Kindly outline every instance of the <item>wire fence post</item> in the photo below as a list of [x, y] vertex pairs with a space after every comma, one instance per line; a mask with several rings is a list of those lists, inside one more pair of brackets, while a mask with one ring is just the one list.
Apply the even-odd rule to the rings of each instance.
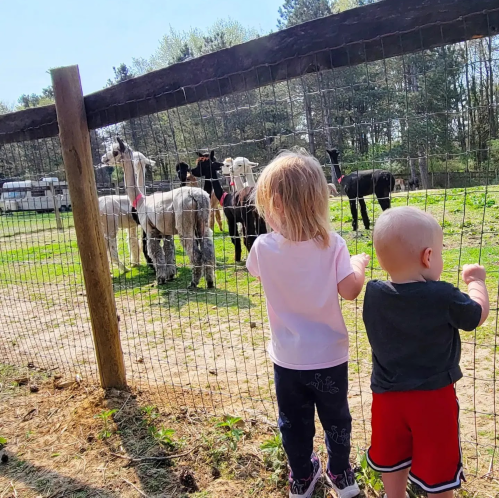
[[55, 187], [54, 189], [54, 185], [51, 181], [50, 185], [50, 189], [54, 206], [54, 210], [56, 221], [56, 223], [58, 230], [63, 231], [63, 226], [61, 217], [60, 212], [60, 205], [58, 196], [56, 194]]
[[73, 209], [74, 222], [83, 271], [101, 385], [104, 388], [122, 388], [126, 386], [126, 375], [119, 333], [118, 320], [105, 242], [100, 223], [97, 195], [90, 144], [90, 135], [88, 129], [83, 96], [78, 66], [70, 66], [55, 69], [51, 71], [62, 152]]

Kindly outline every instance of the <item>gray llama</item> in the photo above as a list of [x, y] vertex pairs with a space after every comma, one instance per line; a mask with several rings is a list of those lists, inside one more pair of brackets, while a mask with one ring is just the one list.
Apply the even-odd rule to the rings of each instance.
[[[167, 192], [159, 192], [146, 197], [137, 185], [134, 170], [133, 151], [118, 137], [102, 157], [103, 164], [123, 164], [127, 194], [132, 205], [136, 210], [142, 229], [147, 233], [147, 251], [152, 260], [156, 271], [157, 283], [162, 284], [172, 280], [176, 274], [174, 234], [178, 233], [184, 248], [193, 266], [190, 288], [196, 288], [204, 271], [208, 289], [214, 287], [214, 266], [215, 260], [212, 233], [209, 227], [210, 201], [208, 194], [199, 188], [183, 187]], [[160, 246], [163, 238], [163, 247]]]

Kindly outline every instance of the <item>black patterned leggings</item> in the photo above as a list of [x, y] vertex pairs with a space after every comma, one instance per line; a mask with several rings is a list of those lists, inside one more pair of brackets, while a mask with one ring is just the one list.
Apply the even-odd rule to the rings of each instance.
[[332, 474], [341, 474], [350, 467], [349, 458], [350, 454], [351, 420], [347, 397], [348, 385], [348, 362], [332, 368], [317, 370], [293, 370], [274, 365], [274, 375], [279, 415], [279, 425], [284, 448], [287, 454], [293, 477], [297, 479], [307, 479], [311, 473], [311, 463], [310, 458], [313, 451], [313, 440], [315, 433], [315, 406], [325, 433], [325, 440], [329, 458], [328, 467]]

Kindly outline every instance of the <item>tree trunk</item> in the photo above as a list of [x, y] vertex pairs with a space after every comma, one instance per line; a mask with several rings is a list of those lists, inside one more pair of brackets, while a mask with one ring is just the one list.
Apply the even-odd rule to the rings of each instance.
[[427, 160], [426, 156], [422, 155], [419, 158], [419, 169], [421, 177], [422, 188], [426, 190], [429, 188], [428, 168], [427, 164]]
[[417, 178], [416, 169], [416, 158], [411, 158], [409, 159], [409, 163], [411, 174], [411, 180], [413, 180], [413, 181]]
[[312, 110], [309, 96], [305, 87], [304, 88], [304, 102], [307, 130], [309, 146], [309, 151], [311, 155], [315, 156], [315, 143], [313, 127]]

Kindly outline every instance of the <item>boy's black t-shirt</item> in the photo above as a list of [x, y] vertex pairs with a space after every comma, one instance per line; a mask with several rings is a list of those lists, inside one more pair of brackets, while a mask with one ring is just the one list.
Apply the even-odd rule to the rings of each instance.
[[481, 318], [481, 306], [450, 283], [430, 281], [400, 284], [385, 281], [373, 280], [367, 283], [364, 303], [363, 316], [368, 337], [372, 348], [373, 366], [371, 381], [371, 388], [374, 393], [381, 393], [390, 391], [433, 390], [439, 389], [457, 381], [463, 376], [460, 367], [461, 343], [458, 329], [470, 331], [477, 327]]

